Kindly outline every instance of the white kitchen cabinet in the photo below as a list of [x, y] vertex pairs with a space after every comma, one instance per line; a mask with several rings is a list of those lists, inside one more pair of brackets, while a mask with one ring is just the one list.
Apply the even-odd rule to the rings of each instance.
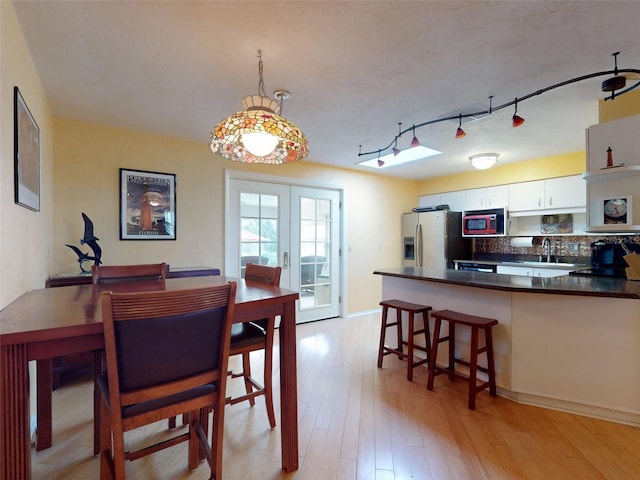
[[534, 269], [530, 267], [524, 267], [504, 265], [497, 265], [497, 274], [504, 274], [524, 276], [532, 276], [534, 275], [533, 271]]
[[534, 181], [511, 184], [508, 186], [509, 192], [509, 209], [511, 213], [519, 211], [538, 210], [544, 208], [544, 180], [537, 180], [539, 181]]
[[586, 183], [581, 175], [563, 177], [555, 178], [545, 180], [545, 209], [553, 209], [586, 208]]
[[490, 209], [504, 207], [508, 205], [509, 196], [508, 185], [501, 185], [499, 186], [495, 186], [466, 190], [465, 206], [465, 210], [469, 210]]
[[418, 207], [427, 207], [440, 205], [442, 203], [441, 198], [441, 194], [430, 194], [428, 195], [423, 195], [418, 197]]
[[511, 214], [520, 215], [541, 211], [541, 213], [574, 213], [586, 210], [586, 183], [580, 174], [572, 176], [563, 177], [527, 182], [523, 182], [509, 185], [509, 208]]
[[459, 211], [465, 211], [465, 205], [466, 195], [464, 190], [460, 191], [456, 191], [443, 193], [441, 195], [441, 203], [449, 205], [451, 211]]
[[565, 275], [571, 271], [575, 270], [575, 267], [559, 268], [529, 267], [524, 266], [498, 265], [497, 268], [497, 273], [502, 274], [506, 274], [522, 276], [547, 278]]

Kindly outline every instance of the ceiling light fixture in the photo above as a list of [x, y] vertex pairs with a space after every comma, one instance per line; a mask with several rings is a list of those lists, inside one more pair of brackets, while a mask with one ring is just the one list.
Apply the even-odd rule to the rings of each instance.
[[470, 162], [476, 169], [483, 170], [487, 169], [493, 166], [497, 161], [499, 154], [495, 153], [483, 153], [470, 156], [469, 159]]
[[460, 114], [459, 117], [459, 126], [457, 129], [455, 136], [456, 139], [465, 137], [466, 136], [466, 132], [462, 129], [461, 124], [462, 126], [462, 114]]
[[521, 126], [525, 121], [525, 119], [518, 115], [517, 114], [518, 99], [516, 97], [515, 102], [515, 110], [514, 114], [512, 118], [512, 124], [513, 128]]
[[[601, 88], [602, 92], [611, 92], [610, 96], [605, 97], [605, 101], [614, 99], [640, 86], [640, 79], [634, 79], [632, 86], [626, 87], [627, 77], [622, 74], [631, 74], [640, 75], [640, 69], [635, 68], [623, 69], [618, 69], [617, 62], [617, 56], [619, 52], [613, 54], [615, 61], [615, 70], [597, 72], [570, 79], [535, 91], [493, 108], [492, 101], [493, 96], [489, 96], [490, 104], [489, 109], [475, 112], [468, 112], [443, 116], [433, 120], [422, 122], [404, 130], [400, 127], [398, 133], [392, 141], [384, 148], [363, 152], [361, 146], [358, 153], [358, 157], [384, 152], [392, 148], [396, 157], [401, 152], [397, 147], [397, 141], [401, 136], [409, 131], [413, 131], [412, 147], [420, 144], [415, 135], [415, 129], [446, 121], [459, 119], [459, 127], [455, 138], [461, 138], [457, 135], [461, 130], [461, 122], [463, 118], [477, 117], [489, 115], [496, 111], [515, 105], [516, 109], [512, 118], [512, 125], [516, 127], [524, 124], [524, 119], [517, 114], [517, 103], [542, 94], [560, 87], [602, 76], [609, 75], [615, 76], [602, 82]], [[358, 165], [366, 165], [368, 162], [359, 162]], [[390, 166], [388, 161], [385, 166]]]
[[231, 115], [219, 122], [213, 130], [210, 136], [209, 146], [212, 152], [231, 160], [249, 163], [258, 163], [279, 164], [297, 161], [305, 158], [308, 154], [308, 142], [306, 136], [296, 125], [280, 115], [282, 108], [283, 101], [290, 98], [291, 94], [285, 90], [278, 90], [273, 94], [279, 103], [265, 95], [263, 71], [262, 53], [259, 49], [258, 54], [259, 79], [258, 94], [244, 97], [242, 101], [245, 110]]

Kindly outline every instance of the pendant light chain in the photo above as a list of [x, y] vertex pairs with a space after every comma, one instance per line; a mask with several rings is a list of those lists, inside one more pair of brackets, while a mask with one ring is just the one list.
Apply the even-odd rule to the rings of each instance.
[[259, 62], [258, 67], [259, 73], [259, 77], [258, 94], [263, 97], [266, 97], [265, 90], [263, 75], [263, 69], [262, 54], [261, 50], [258, 50], [258, 54]]

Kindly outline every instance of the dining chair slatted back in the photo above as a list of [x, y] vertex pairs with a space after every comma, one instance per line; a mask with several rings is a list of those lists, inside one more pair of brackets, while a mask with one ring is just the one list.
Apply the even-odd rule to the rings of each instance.
[[[236, 282], [222, 285], [195, 289], [129, 293], [102, 292], [102, 302], [107, 370], [98, 380], [101, 396], [100, 452], [101, 456], [101, 480], [110, 479], [124, 480], [125, 460], [133, 460], [188, 440], [189, 470], [195, 469], [204, 455], [209, 464], [213, 478], [221, 480], [223, 424], [230, 338], [235, 304]], [[187, 412], [189, 431], [135, 451], [125, 451], [124, 434], [128, 431]], [[207, 439], [209, 414], [213, 410], [211, 446]]]
[[157, 280], [164, 280], [166, 277], [166, 263], [156, 263], [154, 264], [109, 265], [92, 266], [92, 280], [93, 284], [99, 284], [104, 283], [136, 281]]

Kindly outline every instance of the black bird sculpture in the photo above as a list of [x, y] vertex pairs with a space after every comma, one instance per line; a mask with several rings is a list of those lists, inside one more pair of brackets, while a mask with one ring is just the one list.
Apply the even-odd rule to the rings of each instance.
[[82, 215], [84, 222], [84, 235], [80, 242], [82, 245], [86, 244], [93, 250], [93, 256], [83, 252], [77, 246], [66, 244], [66, 246], [72, 249], [78, 257], [78, 261], [81, 271], [88, 273], [91, 271], [89, 267], [84, 265], [93, 259], [95, 265], [101, 265], [101, 254], [102, 252], [100, 247], [97, 243], [98, 238], [93, 235], [93, 223], [83, 211]]
[[101, 264], [101, 249], [97, 243], [98, 238], [94, 236], [94, 230], [93, 223], [86, 214], [82, 211], [82, 215], [84, 222], [84, 237], [80, 241], [81, 244], [87, 244], [92, 250], [94, 254], [93, 257], [95, 261], [95, 265]]

